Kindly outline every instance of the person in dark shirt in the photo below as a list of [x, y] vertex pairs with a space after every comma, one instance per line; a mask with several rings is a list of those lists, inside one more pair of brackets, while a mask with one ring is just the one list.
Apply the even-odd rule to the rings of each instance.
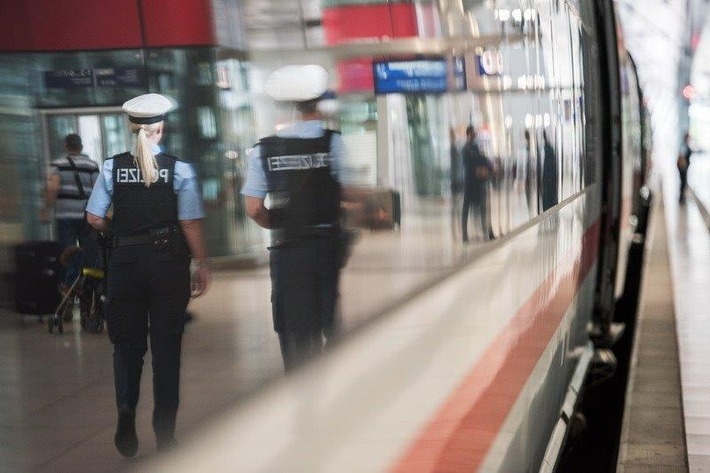
[[475, 142], [476, 132], [472, 126], [468, 126], [466, 130], [467, 140], [462, 150], [462, 155], [464, 171], [464, 199], [462, 213], [462, 238], [464, 242], [468, 242], [468, 217], [471, 206], [480, 220], [481, 229], [483, 233], [484, 239], [493, 239], [494, 237], [491, 227], [488, 209], [488, 183], [492, 175], [492, 167], [490, 162]]
[[549, 142], [546, 132], [543, 130], [543, 139], [544, 143], [543, 154], [543, 170], [542, 195], [543, 211], [555, 206], [558, 202], [558, 191], [557, 168], [557, 163], [555, 150]]
[[534, 144], [529, 130], [524, 130], [525, 150], [525, 165], [526, 169], [525, 182], [525, 190], [528, 201], [528, 207], [531, 215], [537, 215], [538, 211], [538, 203], [536, 186], [537, 182], [537, 169], [536, 162], [538, 158], [536, 146]]
[[689, 133], [685, 133], [684, 138], [678, 157], [677, 164], [680, 180], [679, 203], [685, 203], [685, 192], [687, 185], [687, 175], [691, 156], [693, 152], [689, 145]]
[[461, 161], [461, 156], [456, 143], [456, 135], [455, 131], [452, 127], [450, 130], [450, 173], [451, 195], [454, 196], [458, 195], [461, 191], [462, 187], [462, 181], [463, 171]]

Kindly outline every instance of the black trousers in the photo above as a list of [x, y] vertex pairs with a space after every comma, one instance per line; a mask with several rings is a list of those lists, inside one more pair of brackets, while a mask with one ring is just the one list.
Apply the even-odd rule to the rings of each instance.
[[320, 353], [323, 345], [323, 336], [329, 339], [337, 335], [340, 324], [336, 311], [340, 266], [339, 240], [334, 237], [315, 237], [288, 241], [270, 247], [270, 264], [272, 287], [272, 311], [275, 330], [279, 335], [281, 349], [285, 370], [289, 371], [308, 359]]
[[484, 186], [481, 187], [467, 188], [464, 193], [461, 222], [462, 230], [462, 237], [463, 241], [468, 241], [468, 218], [471, 207], [473, 207], [473, 211], [476, 218], [480, 219], [480, 226], [484, 240], [491, 237], [492, 232], [489, 213], [488, 213], [487, 190]]
[[184, 315], [190, 296], [190, 283], [189, 260], [187, 254], [176, 255], [168, 251], [154, 252], [147, 244], [115, 248], [109, 265], [105, 314], [109, 337], [114, 346], [113, 359], [117, 407], [135, 409], [138, 402], [144, 355], [147, 350], [147, 338], [149, 334], [152, 358], [154, 402], [153, 429], [158, 439], [170, 440], [173, 436], [179, 400], [179, 382], [181, 343], [184, 325]]
[[684, 195], [687, 185], [687, 169], [683, 169], [685, 170], [679, 170], [680, 184], [679, 196], [679, 200], [682, 201], [684, 200]]

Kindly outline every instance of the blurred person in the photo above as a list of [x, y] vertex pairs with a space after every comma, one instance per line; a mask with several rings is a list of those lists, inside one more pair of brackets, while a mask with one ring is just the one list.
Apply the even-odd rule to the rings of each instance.
[[542, 196], [543, 212], [558, 204], [558, 189], [557, 166], [557, 162], [555, 150], [550, 143], [547, 136], [546, 131], [543, 131], [543, 159], [542, 182]]
[[[77, 134], [70, 134], [65, 137], [65, 148], [67, 155], [52, 161], [48, 175], [45, 199], [45, 205], [41, 211], [40, 220], [48, 222], [53, 209], [57, 227], [57, 235], [59, 243], [64, 250], [77, 245], [83, 247], [88, 228], [86, 224], [85, 211], [86, 203], [90, 196], [99, 172], [98, 164], [82, 153], [83, 145], [81, 137]], [[59, 289], [64, 295], [79, 274], [80, 268], [80, 258], [66, 258], [64, 275]]]
[[690, 138], [689, 133], [686, 132], [683, 139], [683, 143], [681, 145], [677, 161], [677, 166], [680, 179], [679, 202], [682, 205], [685, 201], [685, 192], [687, 185], [687, 175], [690, 163], [690, 159], [693, 152], [690, 146]]
[[467, 140], [462, 150], [462, 157], [464, 173], [464, 193], [462, 215], [462, 238], [464, 242], [468, 242], [468, 216], [472, 206], [475, 214], [479, 218], [481, 231], [484, 239], [491, 239], [495, 238], [491, 227], [488, 198], [488, 185], [493, 173], [493, 168], [491, 163], [481, 150], [476, 142], [476, 131], [471, 125], [466, 128], [466, 136]]
[[450, 175], [451, 195], [454, 196], [458, 195], [461, 191], [463, 186], [463, 169], [461, 161], [461, 154], [458, 148], [455, 129], [453, 127], [449, 129], [450, 141]]
[[[179, 398], [179, 373], [185, 310], [191, 296], [196, 297], [208, 291], [211, 276], [204, 246], [203, 227], [204, 211], [195, 173], [191, 164], [163, 152], [159, 145], [165, 131], [165, 114], [176, 107], [174, 100], [159, 94], [145, 94], [123, 103], [123, 110], [127, 113], [131, 132], [135, 137], [134, 151], [120, 154], [106, 160], [87, 207], [87, 217], [90, 224], [100, 231], [111, 230], [114, 236], [108, 274], [105, 316], [109, 337], [114, 346], [113, 362], [118, 419], [114, 442], [119, 452], [126, 457], [135, 456], [138, 447], [135, 420], [143, 362], [149, 333], [152, 358], [154, 407], [152, 421], [159, 452], [176, 444], [174, 434]], [[105, 217], [111, 204], [114, 210], [111, 222]], [[190, 262], [191, 256], [195, 269], [191, 285]]]
[[340, 230], [341, 202], [344, 196], [341, 184], [345, 147], [340, 133], [325, 128], [317, 105], [328, 85], [328, 72], [318, 65], [301, 66], [286, 66], [276, 70], [267, 78], [266, 93], [275, 100], [294, 104], [297, 114], [295, 121], [272, 136], [262, 138], [249, 156], [247, 178], [241, 193], [245, 196], [247, 213], [258, 225], [271, 230], [271, 244], [269, 248], [272, 289], [272, 312], [274, 328], [278, 335], [285, 371], [289, 372], [308, 359], [322, 352], [324, 336], [329, 343], [337, 335], [340, 325], [336, 312], [340, 271], [344, 258]]
[[529, 129], [524, 130], [526, 169], [525, 184], [525, 190], [528, 201], [528, 207], [531, 215], [536, 215], [538, 212], [537, 206], [538, 200], [535, 194], [535, 189], [533, 185], [537, 180], [536, 164], [537, 156], [537, 147], [533, 144], [531, 135]]

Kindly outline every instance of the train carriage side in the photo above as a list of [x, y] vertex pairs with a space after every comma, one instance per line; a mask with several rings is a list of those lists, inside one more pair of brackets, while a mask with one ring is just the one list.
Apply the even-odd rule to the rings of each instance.
[[[629, 239], [622, 234], [622, 222], [630, 221], [631, 206], [624, 207], [624, 189], [633, 194], [627, 162], [635, 147], [624, 145], [622, 95], [618, 39], [612, 1], [513, 0], [495, 3], [469, 2], [462, 13], [455, 5], [442, 14], [440, 30], [445, 37], [417, 43], [394, 39], [380, 44], [333, 48], [339, 59], [366, 56], [396, 59], [434, 51], [442, 57], [465, 57], [467, 66], [480, 72], [462, 91], [431, 97], [379, 97], [382, 117], [404, 116], [412, 105], [442, 109], [456, 116], [462, 109], [469, 123], [484, 131], [481, 148], [500, 162], [499, 181], [490, 190], [498, 239], [462, 253], [463, 262], [446, 275], [422, 287], [412, 298], [400, 300], [381, 319], [355, 332], [322, 358], [296, 372], [229, 414], [229, 418], [172, 457], [152, 463], [145, 471], [400, 471], [553, 471], [596, 351], [611, 345], [615, 336], [614, 309], [619, 295], [615, 287], [625, 276], [617, 271], [629, 252]], [[405, 195], [399, 239], [408, 237], [412, 199], [424, 197]], [[467, 46], [452, 18], [457, 15], [462, 26], [473, 17], [479, 20]], [[516, 164], [516, 150], [529, 153], [525, 174]], [[554, 189], [552, 206], [541, 199], [546, 189]], [[527, 150], [521, 146], [523, 133], [530, 137]]]
[[648, 156], [644, 137], [648, 133], [643, 110], [643, 97], [634, 61], [624, 47], [623, 35], [613, 2], [604, 1], [597, 2], [597, 16], [599, 24], [599, 41], [601, 57], [600, 69], [602, 76], [602, 116], [606, 118], [601, 129], [603, 214], [600, 247], [600, 271], [598, 275], [597, 296], [592, 337], [596, 345], [602, 347], [611, 347], [623, 334], [624, 324], [633, 322], [630, 318], [635, 317], [635, 311], [644, 238], [651, 196], [647, 186]]

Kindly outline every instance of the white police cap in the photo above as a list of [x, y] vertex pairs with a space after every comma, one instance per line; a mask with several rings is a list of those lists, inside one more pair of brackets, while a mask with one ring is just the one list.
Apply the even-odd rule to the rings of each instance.
[[130, 122], [138, 124], [150, 124], [159, 122], [165, 120], [165, 114], [177, 108], [177, 102], [173, 99], [164, 95], [153, 93], [138, 96], [125, 102], [122, 107], [123, 111], [128, 114]]
[[273, 99], [279, 101], [294, 101], [299, 102], [313, 100], [319, 98], [328, 88], [328, 73], [323, 67], [316, 65], [288, 65], [280, 68], [271, 73], [266, 82], [265, 87], [265, 92]]

